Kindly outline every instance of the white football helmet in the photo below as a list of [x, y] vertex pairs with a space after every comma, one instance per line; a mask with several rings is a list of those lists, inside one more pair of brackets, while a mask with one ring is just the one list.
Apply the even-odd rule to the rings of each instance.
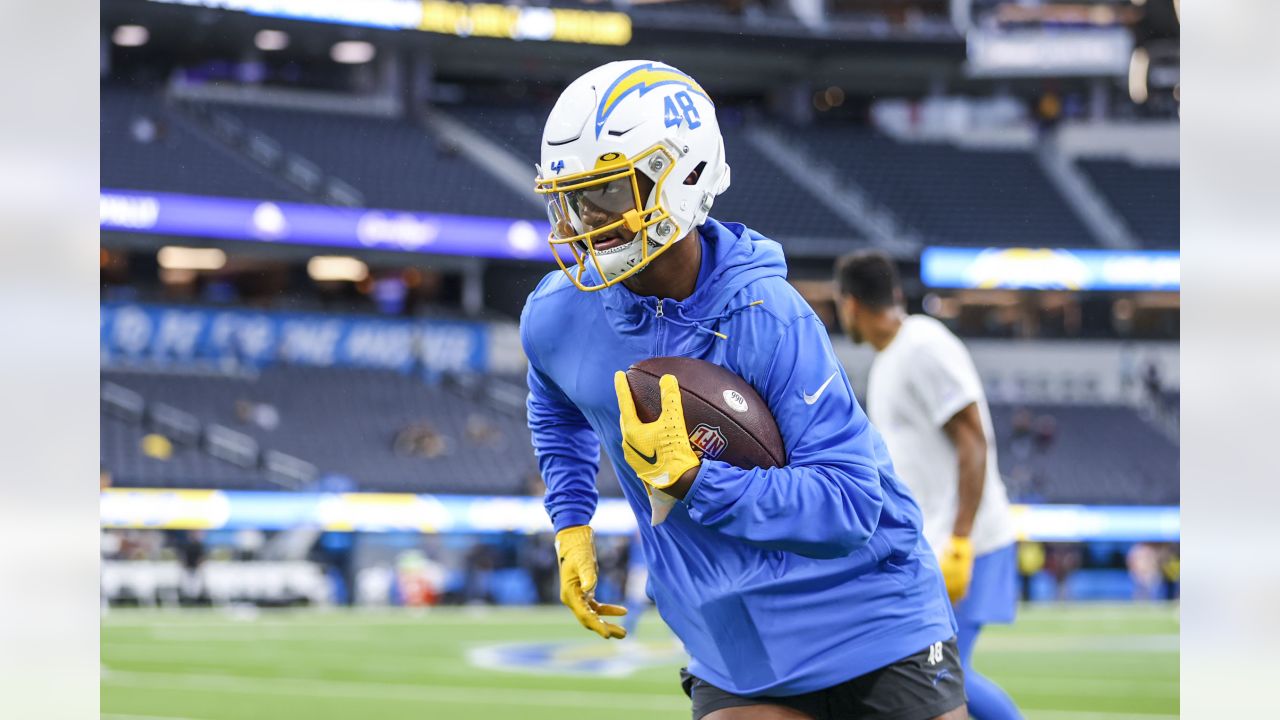
[[[613, 285], [642, 270], [651, 261], [706, 220], [716, 196], [728, 188], [730, 174], [712, 100], [695, 80], [670, 66], [651, 60], [615, 61], [589, 71], [566, 88], [549, 115], [544, 130], [535, 191], [546, 196], [552, 229], [548, 240], [560, 266], [578, 288], [591, 292]], [[561, 255], [566, 246], [571, 254], [571, 263]], [[586, 275], [589, 262], [596, 277]]]

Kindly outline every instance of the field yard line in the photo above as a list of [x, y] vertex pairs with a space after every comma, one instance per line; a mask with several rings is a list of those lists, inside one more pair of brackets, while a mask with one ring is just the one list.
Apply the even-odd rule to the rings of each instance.
[[109, 713], [103, 713], [99, 716], [101, 720], [197, 720], [196, 718], [186, 717], [129, 714]]
[[112, 670], [103, 676], [103, 684], [167, 688], [184, 687], [188, 689], [247, 693], [377, 699], [393, 699], [459, 703], [604, 708], [624, 707], [660, 710], [688, 709], [688, 701], [675, 692], [668, 698], [636, 693], [568, 691], [496, 686], [455, 686], [342, 681], [299, 678], [257, 678], [220, 674], [175, 674]]
[[222, 610], [140, 611], [115, 611], [104, 616], [101, 621], [104, 628], [166, 627], [170, 628], [231, 627], [320, 627], [331, 629], [336, 627], [387, 626], [411, 625], [419, 627], [432, 624], [523, 625], [562, 625], [568, 610], [547, 607], [529, 609], [453, 608], [435, 609], [423, 612], [403, 611], [365, 613], [360, 611], [306, 610], [263, 611], [252, 615], [235, 615]]
[[1120, 677], [1055, 676], [1045, 675], [1000, 673], [999, 677], [1001, 684], [1015, 684], [1019, 686], [1043, 687], [1068, 687], [1072, 688], [1084, 686], [1102, 687], [1109, 686], [1118, 686], [1127, 687], [1138, 685], [1146, 687], [1153, 686], [1163, 686], [1175, 689], [1181, 687], [1177, 678], [1134, 677], [1130, 676]]
[[1025, 652], [1078, 651], [1084, 652], [1107, 651], [1145, 653], [1176, 653], [1180, 651], [1179, 636], [1174, 634], [1110, 635], [1080, 634], [1068, 636], [1036, 635], [1013, 636], [992, 634], [983, 638], [980, 652]]
[[[1132, 697], [1134, 689], [1132, 685], [1069, 681], [1065, 682], [1053, 681], [1019, 681], [1000, 676], [1001, 684], [1015, 693], [1024, 692], [1051, 695], [1071, 696], [1097, 698], [1117, 698]], [[1160, 694], [1176, 699], [1179, 687], [1178, 683], [1165, 683], [1170, 692]]]
[[1038, 710], [1022, 708], [1029, 720], [1178, 720], [1178, 715], [1156, 714], [1104, 712], [1050, 710]]
[[1141, 604], [1126, 602], [1113, 603], [1101, 602], [1075, 602], [1019, 604], [1018, 615], [1033, 617], [1065, 617], [1076, 618], [1082, 615], [1087, 615], [1103, 619], [1143, 617], [1164, 617], [1179, 615], [1180, 604], [1176, 601], [1158, 601]]

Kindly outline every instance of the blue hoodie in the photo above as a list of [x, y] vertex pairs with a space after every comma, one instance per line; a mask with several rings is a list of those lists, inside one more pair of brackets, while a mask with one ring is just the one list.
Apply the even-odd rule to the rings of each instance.
[[[649, 575], [648, 594], [691, 656], [690, 673], [738, 695], [793, 695], [830, 687], [908, 656], [955, 634], [954, 618], [934, 556], [922, 537], [921, 511], [896, 475], [882, 439], [858, 403], [820, 320], [787, 280], [781, 246], [739, 224], [709, 221], [698, 229], [704, 243], [703, 264], [695, 292], [684, 301], [640, 297], [619, 284], [594, 293], [581, 292], [558, 270], [547, 275], [528, 299], [521, 318], [521, 339], [529, 361], [528, 422], [547, 491], [545, 503], [556, 530], [590, 523], [598, 497], [595, 485], [601, 441], [639, 523]], [[660, 526], [651, 527], [647, 490], [624, 459], [612, 373], [643, 359], [662, 356], [692, 357], [715, 363], [746, 379], [770, 406], [788, 451], [786, 467], [744, 470], [716, 460], [704, 460], [693, 485]]]

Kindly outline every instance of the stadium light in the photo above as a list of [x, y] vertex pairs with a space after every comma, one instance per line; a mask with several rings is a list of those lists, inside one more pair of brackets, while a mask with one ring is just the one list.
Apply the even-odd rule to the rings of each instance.
[[112, 42], [118, 46], [125, 47], [138, 47], [146, 44], [149, 39], [149, 32], [146, 27], [140, 25], [130, 24], [117, 26], [112, 35]]
[[310, 277], [316, 281], [339, 281], [360, 282], [368, 277], [368, 268], [365, 263], [353, 257], [345, 256], [314, 256], [307, 262], [307, 270]]
[[1133, 102], [1139, 104], [1145, 103], [1148, 98], [1148, 74], [1150, 63], [1150, 58], [1146, 48], [1139, 47], [1134, 50], [1131, 58], [1129, 72], [1129, 93]]
[[255, 34], [254, 43], [259, 50], [266, 51], [278, 51], [287, 48], [289, 44], [289, 35], [283, 31], [264, 29], [259, 31]]
[[330, 56], [336, 62], [346, 64], [361, 64], [371, 61], [376, 53], [376, 49], [370, 42], [354, 41], [342, 41], [334, 44], [331, 49]]
[[224, 251], [214, 248], [196, 248], [176, 246], [164, 246], [157, 252], [157, 261], [161, 268], [169, 270], [203, 270], [207, 271], [218, 270], [226, 265], [226, 256]]

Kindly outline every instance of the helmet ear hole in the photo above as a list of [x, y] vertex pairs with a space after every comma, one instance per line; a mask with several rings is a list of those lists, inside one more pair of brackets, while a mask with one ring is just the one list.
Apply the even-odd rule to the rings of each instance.
[[701, 161], [690, 173], [683, 181], [683, 185], [695, 185], [698, 181], [706, 165], [706, 161]]

